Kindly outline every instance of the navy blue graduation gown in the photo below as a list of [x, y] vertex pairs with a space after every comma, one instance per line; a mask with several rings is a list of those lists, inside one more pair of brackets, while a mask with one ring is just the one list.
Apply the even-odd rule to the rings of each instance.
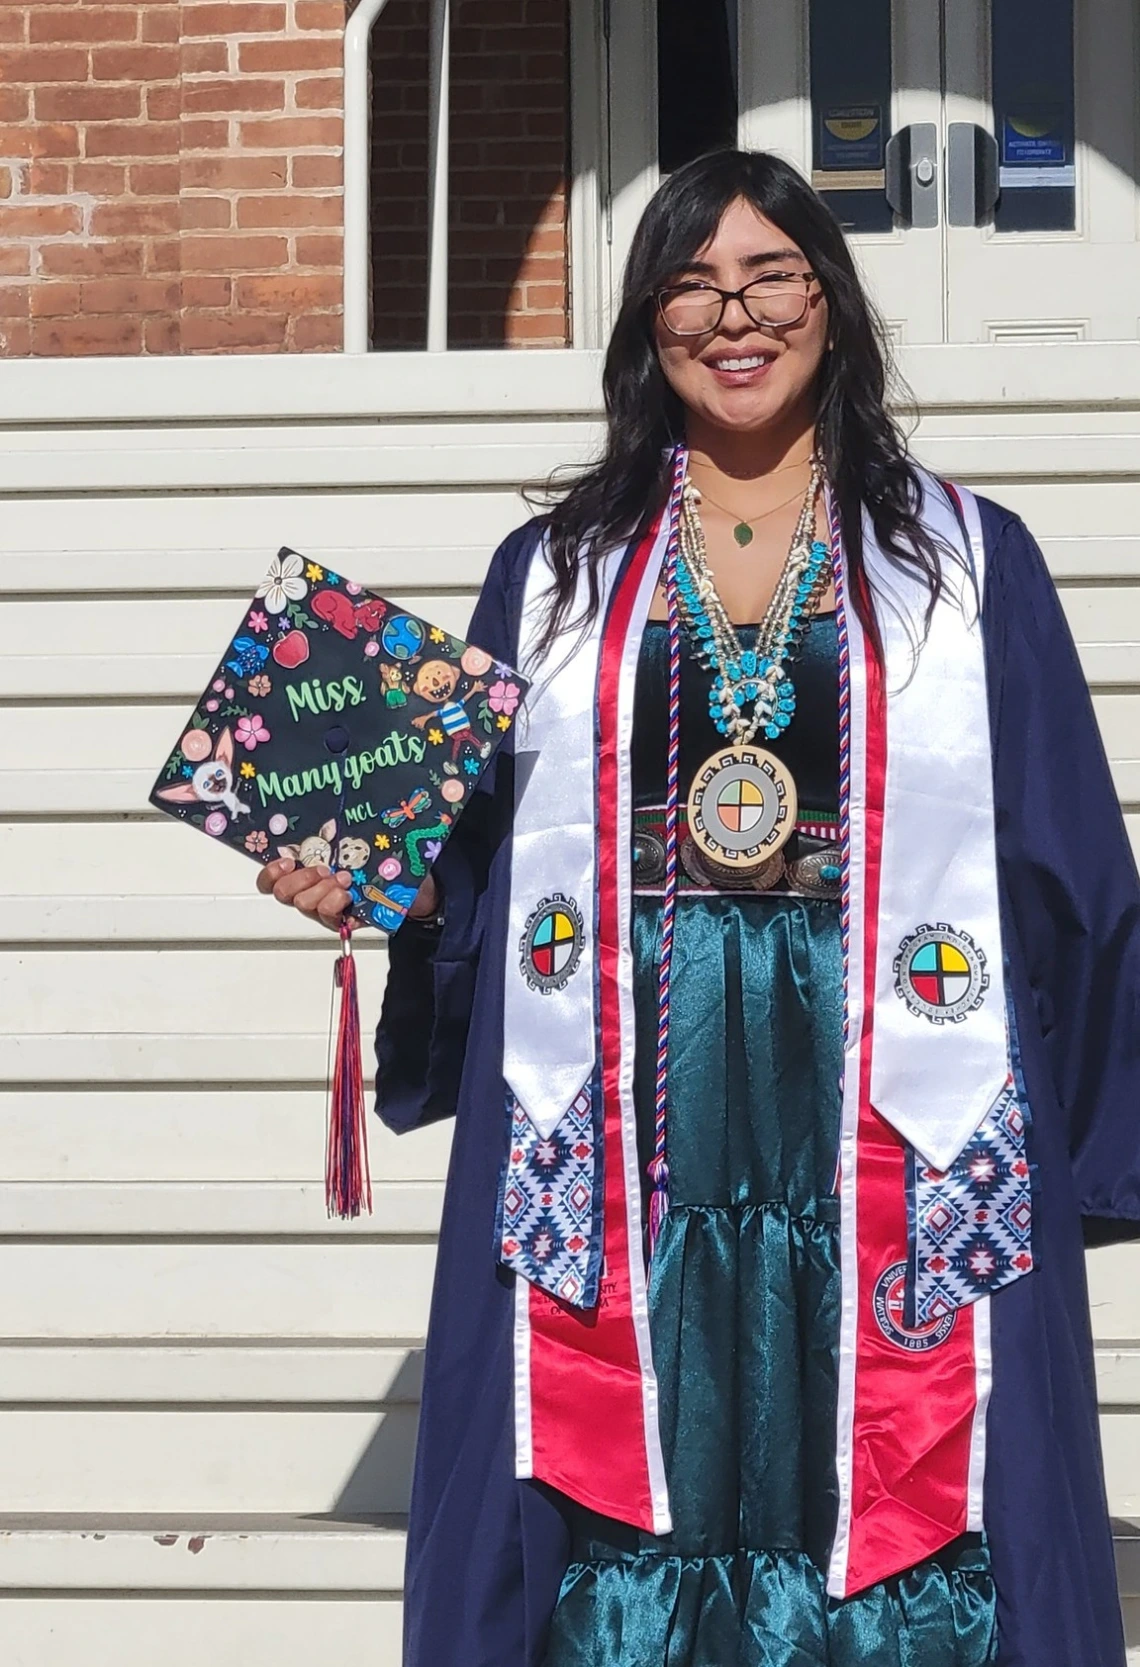
[[[992, 1297], [993, 1390], [989, 1409], [985, 1515], [997, 1591], [1001, 1667], [1124, 1667], [1124, 1649], [1102, 1468], [1084, 1246], [1140, 1235], [1140, 885], [1077, 654], [1041, 553], [1019, 518], [982, 499], [987, 568], [983, 613], [995, 781], [996, 829], [1004, 942], [1033, 1125], [1038, 1269]], [[508, 743], [468, 807], [437, 865], [447, 904], [442, 933], [408, 922], [391, 943], [391, 972], [377, 1035], [377, 1111], [397, 1132], [456, 1115], [429, 1332], [408, 1541], [404, 1667], [537, 1667], [568, 1555], [568, 1534], [554, 1494], [513, 1477], [512, 1277], [494, 1259], [495, 1204], [506, 1135], [501, 1069], [513, 765]], [[510, 535], [495, 554], [470, 629], [471, 640], [514, 664], [525, 575], [538, 532], [534, 523]]]

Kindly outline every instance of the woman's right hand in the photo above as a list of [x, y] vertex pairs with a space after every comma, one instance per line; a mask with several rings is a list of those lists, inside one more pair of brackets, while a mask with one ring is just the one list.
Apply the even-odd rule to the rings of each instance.
[[[339, 931], [345, 914], [352, 904], [349, 888], [352, 883], [351, 874], [344, 870], [333, 873], [327, 866], [302, 868], [291, 858], [279, 858], [265, 865], [258, 874], [257, 887], [262, 894], [271, 894], [281, 903], [298, 909], [332, 930]], [[439, 890], [431, 874], [425, 877], [409, 910], [410, 918], [422, 918], [435, 915], [439, 907]], [[361, 923], [354, 919], [349, 923], [352, 928]]]
[[294, 907], [335, 931], [340, 930], [345, 912], [353, 903], [348, 889], [352, 883], [351, 873], [344, 871], [332, 872], [328, 866], [300, 867], [292, 857], [274, 859], [262, 868], [257, 879], [257, 889], [264, 894], [272, 894], [280, 903]]

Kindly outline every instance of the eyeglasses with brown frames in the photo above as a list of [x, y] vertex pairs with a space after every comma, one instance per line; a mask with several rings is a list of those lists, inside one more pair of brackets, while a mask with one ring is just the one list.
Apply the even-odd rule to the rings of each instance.
[[656, 291], [655, 299], [662, 321], [671, 333], [680, 337], [703, 335], [718, 330], [730, 301], [739, 301], [749, 319], [758, 326], [788, 327], [801, 321], [808, 309], [814, 273], [775, 274], [754, 279], [738, 290], [730, 291], [696, 280]]

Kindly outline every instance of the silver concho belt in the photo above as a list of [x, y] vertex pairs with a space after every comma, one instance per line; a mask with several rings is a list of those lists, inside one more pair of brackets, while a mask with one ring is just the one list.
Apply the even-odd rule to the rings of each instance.
[[[839, 899], [841, 886], [841, 854], [838, 819], [833, 813], [801, 811], [788, 842], [760, 867], [745, 872], [711, 860], [690, 836], [686, 812], [680, 808], [678, 826], [678, 895], [699, 891], [704, 893], [792, 895], [831, 901]], [[633, 852], [633, 886], [635, 893], [646, 895], [662, 894], [666, 861], [664, 807], [643, 807], [634, 811]]]

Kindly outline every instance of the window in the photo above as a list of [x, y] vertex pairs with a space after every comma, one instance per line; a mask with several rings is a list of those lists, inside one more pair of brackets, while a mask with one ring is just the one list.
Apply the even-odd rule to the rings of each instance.
[[997, 232], [1073, 230], [1075, 221], [1073, 0], [992, 0], [992, 98], [999, 153], [1000, 198], [994, 215]]
[[737, 98], [736, 0], [657, 0], [658, 77], [658, 151], [660, 171], [665, 174], [702, 153], [736, 144], [738, 107]]
[[889, 137], [892, 77], [891, 0], [813, 0], [810, 9], [810, 77], [813, 138], [813, 183], [848, 233], [891, 232], [894, 217], [885, 195], [885, 146]]

